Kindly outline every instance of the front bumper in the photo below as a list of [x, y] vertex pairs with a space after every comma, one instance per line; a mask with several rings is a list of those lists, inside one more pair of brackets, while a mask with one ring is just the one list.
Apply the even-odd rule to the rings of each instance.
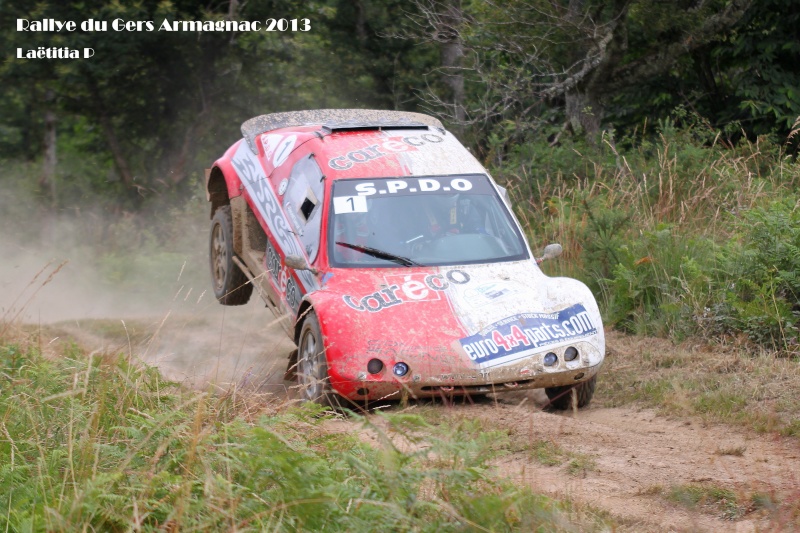
[[354, 392], [345, 396], [351, 400], [368, 400], [372, 401], [385, 400], [397, 400], [405, 398], [417, 399], [422, 398], [458, 396], [477, 394], [499, 393], [519, 390], [554, 387], [575, 384], [589, 379], [598, 373], [602, 364], [596, 366], [551, 374], [542, 374], [518, 380], [477, 384], [468, 382], [450, 383], [444, 382], [436, 385], [416, 383], [412, 381], [400, 382], [362, 382]]
[[[597, 374], [604, 360], [604, 350], [594, 343], [585, 341], [573, 344], [579, 348], [581, 356], [572, 362], [563, 359], [564, 347], [553, 350], [558, 356], [558, 364], [548, 367], [543, 364], [543, 352], [511, 364], [490, 368], [482, 368], [460, 364], [453, 364], [437, 368], [407, 359], [410, 369], [407, 375], [399, 377], [392, 374], [391, 367], [398, 359], [386, 360], [385, 370], [377, 376], [363, 370], [353, 374], [353, 366], [349, 366], [347, 376], [341, 374], [332, 380], [332, 385], [341, 396], [356, 401], [396, 400], [403, 398], [424, 398], [459, 395], [496, 393], [500, 392], [571, 385], [585, 381]], [[354, 366], [366, 366], [365, 362]]]

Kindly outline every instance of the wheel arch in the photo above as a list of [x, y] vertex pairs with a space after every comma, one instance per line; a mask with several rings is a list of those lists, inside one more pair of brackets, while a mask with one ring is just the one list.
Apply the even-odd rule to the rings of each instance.
[[206, 191], [207, 199], [211, 204], [210, 218], [213, 218], [215, 213], [219, 207], [230, 204], [230, 199], [228, 191], [228, 185], [223, 172], [218, 166], [215, 166], [207, 172], [206, 185]]
[[336, 297], [327, 291], [321, 290], [316, 290], [304, 295], [298, 309], [294, 323], [294, 328], [292, 336], [296, 344], [298, 344], [300, 332], [304, 318], [311, 312], [315, 312], [318, 320], [321, 332], [324, 338], [328, 337], [330, 326], [329, 322], [332, 317], [335, 317], [335, 313], [332, 315], [326, 312], [331, 306]]
[[230, 204], [232, 199], [242, 195], [243, 185], [235, 169], [232, 165], [230, 158], [230, 152], [237, 146], [235, 145], [223, 157], [216, 161], [210, 169], [206, 169], [205, 174], [205, 186], [207, 199], [211, 204], [211, 212], [210, 217], [213, 218], [215, 211], [221, 206]]
[[[300, 304], [294, 326], [293, 337], [295, 344], [299, 346], [300, 335], [304, 318], [311, 312], [316, 312], [315, 307], [311, 300], [307, 297], [305, 297]], [[322, 327], [321, 322], [319, 327]]]

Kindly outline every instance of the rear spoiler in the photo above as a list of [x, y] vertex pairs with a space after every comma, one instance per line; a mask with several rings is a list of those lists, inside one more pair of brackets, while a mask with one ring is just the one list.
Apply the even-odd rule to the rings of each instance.
[[249, 119], [242, 124], [241, 129], [243, 136], [253, 153], [257, 153], [255, 138], [262, 133], [282, 128], [315, 125], [319, 125], [331, 131], [377, 129], [421, 128], [425, 127], [434, 128], [444, 132], [444, 127], [438, 119], [424, 114], [410, 112], [360, 109], [321, 109], [275, 113], [262, 115]]

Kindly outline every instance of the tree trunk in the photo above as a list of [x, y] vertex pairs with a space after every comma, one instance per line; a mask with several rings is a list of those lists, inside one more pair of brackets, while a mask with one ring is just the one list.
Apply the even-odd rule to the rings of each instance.
[[44, 154], [42, 174], [39, 184], [43, 189], [47, 189], [53, 206], [57, 204], [56, 178], [57, 160], [56, 142], [57, 138], [56, 131], [56, 114], [51, 110], [46, 110], [44, 117], [44, 125], [45, 129], [44, 136]]
[[590, 92], [576, 88], [565, 94], [565, 100], [566, 104], [565, 109], [568, 121], [571, 128], [574, 133], [585, 133], [586, 138], [590, 143], [594, 143], [599, 132], [604, 109], [597, 98]]
[[461, 60], [464, 54], [460, 30], [464, 19], [461, 0], [449, 0], [441, 17], [441, 25], [437, 28], [440, 42], [440, 55], [443, 74], [442, 79], [444, 83], [450, 90], [452, 102], [453, 116], [456, 123], [461, 124], [465, 121], [466, 116], [464, 106], [465, 95], [463, 71], [461, 69]]
[[357, 0], [355, 3], [357, 13], [355, 30], [358, 41], [363, 45], [367, 42], [368, 35], [366, 28], [366, 9], [363, 0]]
[[134, 179], [120, 145], [110, 118], [104, 111], [100, 117], [101, 125], [115, 164], [115, 166], [123, 182], [127, 187], [135, 187]]

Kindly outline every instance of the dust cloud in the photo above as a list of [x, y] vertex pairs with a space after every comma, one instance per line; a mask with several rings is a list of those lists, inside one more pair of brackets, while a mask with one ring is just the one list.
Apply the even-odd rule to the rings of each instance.
[[[148, 364], [157, 366], [166, 377], [199, 388], [226, 388], [233, 384], [250, 386], [285, 398], [292, 383], [284, 381], [289, 352], [295, 347], [255, 293], [247, 305], [235, 307], [222, 306], [214, 298], [208, 271], [207, 246], [207, 210], [175, 223], [187, 228], [185, 241], [171, 247], [149, 245], [143, 252], [135, 248], [109, 253], [80, 222], [64, 218], [58, 220], [57, 231], [29, 231], [27, 239], [11, 239], [5, 230], [0, 247], [0, 323], [25, 324], [27, 329], [40, 329], [45, 344], [69, 338], [90, 350], [131, 354]], [[142, 242], [134, 235], [130, 242]]]

